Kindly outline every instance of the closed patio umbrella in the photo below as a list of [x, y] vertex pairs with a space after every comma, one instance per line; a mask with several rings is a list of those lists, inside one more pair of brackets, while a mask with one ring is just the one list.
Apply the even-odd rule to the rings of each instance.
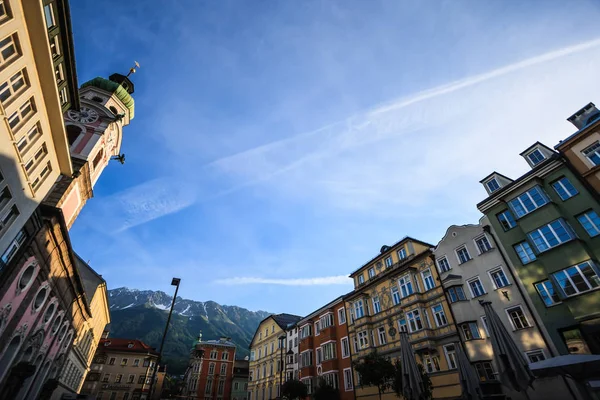
[[535, 377], [531, 371], [528, 363], [508, 332], [497, 314], [491, 306], [491, 302], [487, 301], [482, 301], [479, 303], [483, 306], [485, 313], [495, 359], [499, 369], [500, 376], [500, 380], [504, 385], [509, 387], [518, 392], [523, 392], [527, 396], [527, 388], [530, 387]]
[[459, 378], [462, 388], [462, 394], [461, 398], [467, 400], [481, 400], [481, 396], [480, 381], [478, 376], [472, 366], [466, 355], [463, 351], [460, 343], [455, 343], [455, 351], [457, 359]]
[[400, 333], [401, 359], [402, 385], [403, 396], [408, 400], [416, 400], [421, 399], [424, 393], [423, 383], [420, 371], [418, 367], [412, 347], [409, 342], [408, 333], [403, 329]]

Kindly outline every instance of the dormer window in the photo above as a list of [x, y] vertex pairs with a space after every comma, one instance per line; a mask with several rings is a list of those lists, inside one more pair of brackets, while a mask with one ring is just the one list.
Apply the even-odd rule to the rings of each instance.
[[536, 148], [530, 153], [527, 156], [531, 162], [531, 164], [535, 166], [547, 158], [544, 155], [540, 150]]
[[491, 193], [499, 189], [500, 187], [499, 183], [498, 182], [495, 178], [493, 178], [487, 182], [486, 181], [486, 185], [490, 193]]

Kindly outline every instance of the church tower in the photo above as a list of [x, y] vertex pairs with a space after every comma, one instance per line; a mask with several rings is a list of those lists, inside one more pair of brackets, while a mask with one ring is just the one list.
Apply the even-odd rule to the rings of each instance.
[[[65, 124], [74, 173], [71, 177], [61, 176], [44, 202], [45, 203], [62, 209], [66, 224], [70, 228], [88, 199], [93, 197], [93, 189], [102, 172], [112, 158], [124, 163], [124, 155], [120, 154], [122, 139], [123, 127], [128, 125], [134, 117], [134, 86], [129, 77], [116, 73], [107, 78], [97, 77], [82, 84], [79, 91], [81, 106], [79, 110], [70, 110], [65, 113]], [[130, 73], [135, 72], [133, 67]]]

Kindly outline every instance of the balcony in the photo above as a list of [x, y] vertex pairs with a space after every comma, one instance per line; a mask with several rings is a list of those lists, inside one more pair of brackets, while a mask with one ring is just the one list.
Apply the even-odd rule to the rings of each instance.
[[299, 352], [302, 352], [306, 350], [313, 349], [314, 345], [314, 338], [312, 335], [307, 337], [300, 340], [299, 345]]

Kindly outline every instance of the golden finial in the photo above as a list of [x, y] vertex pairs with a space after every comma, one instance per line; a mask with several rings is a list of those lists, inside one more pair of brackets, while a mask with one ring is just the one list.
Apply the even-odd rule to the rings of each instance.
[[128, 78], [131, 74], [136, 72], [137, 71], [135, 70], [140, 68], [140, 64], [136, 61], [134, 61], [134, 66], [131, 67], [128, 74], [127, 75]]

